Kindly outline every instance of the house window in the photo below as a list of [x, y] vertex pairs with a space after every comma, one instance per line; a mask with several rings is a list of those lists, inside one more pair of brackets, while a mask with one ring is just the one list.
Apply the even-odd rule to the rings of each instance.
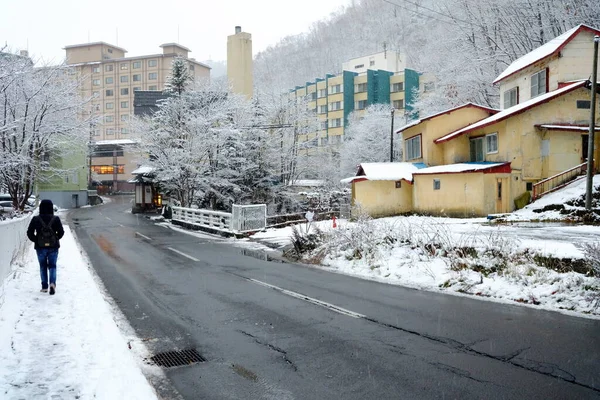
[[336, 101], [338, 102], [333, 102], [329, 104], [329, 110], [332, 111], [337, 111], [342, 109], [342, 102], [340, 101]]
[[157, 65], [157, 60], [148, 60], [148, 67], [156, 67]]
[[152, 72], [148, 74], [148, 79], [151, 80], [156, 80], [157, 78], [157, 74], [156, 72]]
[[129, 82], [129, 76], [125, 75], [124, 76], [120, 76], [120, 81], [121, 83], [125, 83]]
[[591, 109], [591, 101], [589, 100], [577, 100], [576, 105], [577, 103], [577, 109]]
[[152, 91], [157, 91], [157, 86], [155, 85], [151, 85], [150, 87], [149, 85], [149, 90]]
[[112, 89], [108, 89], [105, 91], [105, 95], [108, 97], [112, 96], [114, 95], [114, 91]]
[[519, 101], [518, 96], [518, 87], [515, 87], [504, 92], [504, 109], [506, 109], [511, 107], [517, 105]]
[[494, 134], [489, 134], [485, 136], [486, 140], [486, 151], [488, 154], [493, 153], [497, 153], [498, 151], [498, 134], [496, 133], [492, 133]]
[[396, 181], [395, 183], [395, 187], [396, 189], [400, 189], [401, 187], [401, 181]]
[[336, 84], [338, 85], [334, 85], [330, 86], [329, 91], [330, 94], [335, 94], [340, 93], [342, 92], [342, 88], [341, 84]]
[[362, 110], [366, 108], [367, 106], [367, 100], [360, 100], [356, 102], [355, 109], [360, 110]]
[[327, 89], [319, 89], [318, 92], [318, 96], [316, 97], [321, 98], [328, 96], [327, 95]]
[[397, 83], [393, 83], [392, 86], [392, 92], [402, 92], [404, 89], [404, 82], [399, 82]]
[[120, 69], [123, 70], [128, 70], [129, 67], [127, 63], [121, 63], [120, 65]]
[[367, 83], [360, 83], [355, 85], [355, 93], [367, 92]]
[[129, 95], [129, 88], [123, 88], [120, 90], [120, 94], [123, 95]]
[[479, 137], [470, 140], [470, 162], [482, 162], [485, 160], [484, 147], [484, 137]]
[[189, 71], [193, 71], [191, 72], [195, 71], [195, 66], [192, 64], [190, 64], [189, 67]]
[[421, 158], [421, 135], [417, 135], [406, 140], [406, 150], [407, 160], [412, 160]]
[[526, 190], [528, 191], [532, 191], [533, 189], [533, 182], [526, 182]]
[[93, 81], [93, 85], [96, 86], [100, 86], [100, 79], [94, 79]]
[[121, 108], [128, 108], [128, 101], [122, 101], [120, 104]]
[[318, 112], [319, 114], [323, 114], [327, 113], [327, 105], [321, 105], [319, 106], [318, 107]]
[[402, 100], [394, 100], [393, 103], [393, 107], [396, 109], [403, 109], [404, 107], [404, 100], [400, 99]]
[[127, 122], [129, 119], [129, 115], [127, 114], [122, 114], [120, 118], [122, 120], [120, 121]]
[[113, 77], [106, 77], [105, 79], [105, 83], [108, 84], [113, 84]]
[[141, 75], [139, 74], [134, 74], [133, 77], [132, 76], [134, 82], [142, 81], [141, 80]]
[[341, 127], [342, 125], [342, 119], [340, 118], [335, 118], [337, 119], [332, 119], [331, 122], [330, 127], [333, 128]]
[[115, 67], [111, 64], [107, 64], [106, 66], [105, 64], [105, 72], [112, 72], [114, 68]]
[[433, 179], [433, 190], [440, 190], [441, 186], [441, 184], [440, 179]]
[[136, 61], [132, 63], [132, 67], [133, 69], [137, 69], [141, 68], [141, 61]]
[[114, 107], [114, 103], [110, 102], [109, 102], [105, 104], [105, 108], [108, 109], [113, 109]]
[[105, 123], [112, 123], [114, 119], [114, 117], [112, 116], [105, 116]]
[[92, 73], [99, 73], [100, 71], [100, 67], [98, 66], [93, 66], [92, 69]]
[[547, 69], [538, 72], [531, 76], [531, 98], [538, 96], [547, 92]]

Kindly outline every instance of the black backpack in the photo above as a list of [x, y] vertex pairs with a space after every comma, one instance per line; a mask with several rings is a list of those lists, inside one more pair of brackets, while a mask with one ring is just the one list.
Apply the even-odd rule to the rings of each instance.
[[38, 248], [53, 248], [57, 247], [58, 239], [56, 233], [52, 227], [53, 222], [56, 216], [52, 216], [52, 217], [48, 224], [46, 224], [40, 215], [39, 219], [41, 224], [41, 228], [37, 235], [37, 242]]

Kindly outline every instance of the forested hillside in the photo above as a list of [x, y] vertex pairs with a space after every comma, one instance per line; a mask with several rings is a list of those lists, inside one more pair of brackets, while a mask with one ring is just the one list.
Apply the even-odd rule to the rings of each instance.
[[383, 50], [385, 42], [387, 49], [405, 53], [410, 67], [419, 71], [434, 73], [438, 79], [435, 95], [421, 101], [419, 107], [425, 114], [469, 101], [473, 101], [483, 105], [498, 107], [498, 89], [490, 84], [501, 71], [514, 60], [567, 30], [581, 23], [600, 27], [600, 1], [595, 0], [355, 0], [337, 13], [316, 23], [304, 34], [288, 37], [257, 55], [255, 61], [255, 84], [263, 91], [280, 92], [322, 76], [326, 73], [340, 73], [343, 61]]

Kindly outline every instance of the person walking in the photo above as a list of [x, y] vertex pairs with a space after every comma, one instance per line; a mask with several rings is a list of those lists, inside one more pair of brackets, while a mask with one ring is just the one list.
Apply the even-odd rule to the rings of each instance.
[[39, 208], [39, 215], [33, 217], [28, 227], [27, 234], [28, 238], [33, 242], [39, 262], [42, 288], [41, 292], [48, 292], [49, 288], [50, 295], [54, 295], [56, 290], [56, 273], [58, 253], [60, 246], [59, 240], [64, 236], [64, 230], [60, 218], [54, 215], [54, 207], [52, 201], [48, 199], [41, 200]]

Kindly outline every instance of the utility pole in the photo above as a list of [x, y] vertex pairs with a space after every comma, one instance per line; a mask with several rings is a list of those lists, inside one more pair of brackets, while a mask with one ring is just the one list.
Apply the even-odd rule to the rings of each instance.
[[591, 113], [590, 119], [588, 149], [587, 179], [586, 192], [586, 210], [591, 210], [592, 204], [593, 175], [594, 173], [594, 147], [596, 103], [597, 79], [598, 57], [598, 48], [600, 40], [600, 36], [596, 35], [594, 38], [594, 49], [593, 64], [591, 88], [591, 103], [590, 107]]
[[393, 145], [394, 139], [393, 137], [394, 133], [394, 116], [395, 110], [393, 106], [392, 105], [391, 114], [391, 123], [390, 142], [390, 162], [394, 162], [394, 143]]

